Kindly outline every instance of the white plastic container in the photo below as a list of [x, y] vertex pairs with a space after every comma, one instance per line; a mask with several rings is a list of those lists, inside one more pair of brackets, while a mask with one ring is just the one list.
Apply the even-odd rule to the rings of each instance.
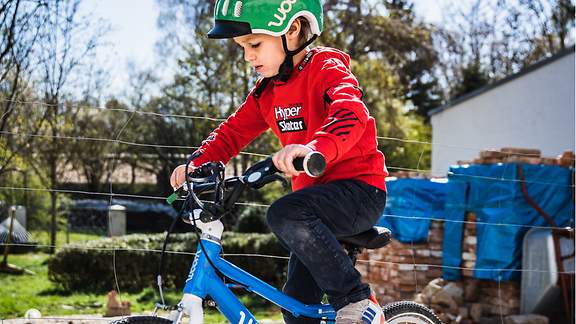
[[121, 236], [126, 234], [126, 207], [119, 205], [113, 205], [109, 207], [109, 236]]
[[[521, 286], [521, 313], [525, 314], [530, 313], [541, 313], [549, 309], [552, 305], [561, 301], [562, 295], [560, 287], [558, 269], [556, 262], [554, 243], [551, 229], [533, 228], [526, 233], [523, 243], [523, 248]], [[560, 240], [560, 249], [563, 257], [574, 253], [574, 240], [562, 237]], [[573, 257], [568, 259], [563, 259], [563, 272], [574, 273], [574, 265], [575, 259]]]

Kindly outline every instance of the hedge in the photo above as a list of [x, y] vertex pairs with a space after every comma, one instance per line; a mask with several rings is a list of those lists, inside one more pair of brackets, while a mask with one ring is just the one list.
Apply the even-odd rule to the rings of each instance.
[[[107, 238], [88, 242], [81, 246], [75, 245], [67, 245], [51, 258], [48, 265], [49, 279], [68, 291], [87, 291], [98, 293], [116, 289], [116, 276], [120, 291], [138, 292], [147, 287], [155, 286], [161, 249], [165, 235], [165, 234], [137, 234], [114, 238]], [[226, 254], [249, 254], [287, 256], [287, 252], [278, 242], [273, 234], [239, 233], [225, 232], [222, 241], [223, 251], [226, 259], [275, 287], [281, 287], [284, 279], [288, 261], [282, 258], [272, 258], [253, 256], [226, 256]], [[195, 252], [197, 239], [195, 233], [171, 234], [167, 250], [174, 252], [189, 252], [190, 254], [166, 253], [164, 280], [166, 286], [181, 289], [184, 284], [194, 257], [191, 252]]]

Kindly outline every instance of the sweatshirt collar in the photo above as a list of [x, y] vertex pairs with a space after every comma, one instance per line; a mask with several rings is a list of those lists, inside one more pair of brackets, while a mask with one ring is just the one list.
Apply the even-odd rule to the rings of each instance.
[[289, 79], [285, 82], [281, 81], [277, 78], [273, 78], [272, 80], [273, 84], [278, 85], [282, 85], [288, 83], [292, 78], [296, 77], [296, 74], [302, 72], [307, 65], [310, 61], [312, 57], [316, 52], [316, 48], [314, 48], [309, 50], [301, 61], [292, 72]]

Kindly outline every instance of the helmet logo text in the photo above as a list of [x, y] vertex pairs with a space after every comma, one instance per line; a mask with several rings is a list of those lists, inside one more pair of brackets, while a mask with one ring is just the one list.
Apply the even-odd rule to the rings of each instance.
[[298, 1], [296, 0], [283, 0], [278, 8], [278, 13], [274, 13], [274, 18], [278, 20], [276, 21], [270, 21], [267, 26], [272, 26], [279, 27], [283, 24], [286, 18], [288, 13], [292, 10], [292, 5], [296, 3]]

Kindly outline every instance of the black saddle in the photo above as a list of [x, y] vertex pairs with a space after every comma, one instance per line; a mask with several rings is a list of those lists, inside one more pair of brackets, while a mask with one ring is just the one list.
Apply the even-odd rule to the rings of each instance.
[[377, 226], [375, 226], [370, 229], [364, 232], [351, 236], [337, 238], [341, 243], [348, 244], [358, 248], [375, 249], [382, 248], [391, 242], [392, 238], [391, 232], [388, 228]]

